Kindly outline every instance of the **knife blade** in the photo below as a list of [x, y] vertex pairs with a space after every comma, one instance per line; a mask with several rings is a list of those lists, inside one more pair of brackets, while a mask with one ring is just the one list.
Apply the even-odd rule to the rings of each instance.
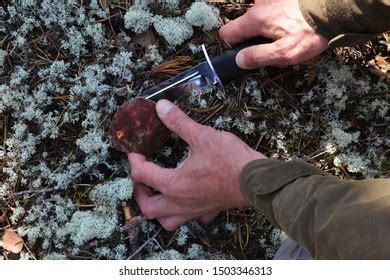
[[[150, 99], [154, 101], [157, 101], [161, 99], [167, 99], [173, 102], [178, 100], [184, 97], [189, 95], [193, 90], [199, 90], [208, 86], [213, 85], [217, 85], [224, 94], [224, 89], [221, 82], [216, 74], [212, 69], [207, 61], [205, 61], [192, 68], [165, 81], [147, 90], [142, 92], [139, 96], [143, 96], [147, 99]], [[201, 46], [204, 48], [204, 45]]]

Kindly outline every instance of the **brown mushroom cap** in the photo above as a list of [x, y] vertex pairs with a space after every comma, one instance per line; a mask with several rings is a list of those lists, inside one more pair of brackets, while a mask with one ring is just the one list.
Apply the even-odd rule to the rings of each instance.
[[169, 136], [170, 132], [159, 119], [155, 110], [155, 103], [154, 101], [139, 97], [126, 102], [120, 106], [114, 116], [109, 129], [109, 133], [112, 141], [116, 149], [125, 153], [135, 152], [147, 156], [156, 152], [164, 143]]

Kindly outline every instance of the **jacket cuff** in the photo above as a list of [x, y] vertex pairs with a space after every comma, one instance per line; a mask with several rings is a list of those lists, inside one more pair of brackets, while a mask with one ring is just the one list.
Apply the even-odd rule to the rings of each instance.
[[264, 214], [275, 226], [279, 227], [274, 217], [273, 200], [278, 193], [285, 187], [299, 178], [314, 175], [326, 175], [328, 174], [316, 168], [309, 164], [302, 161], [288, 161], [288, 162], [270, 159], [259, 159], [250, 162], [243, 167], [240, 178], [240, 189], [244, 196], [251, 205], [261, 210]]
[[330, 39], [337, 35], [334, 30], [329, 27], [327, 15], [326, 10], [326, 2], [323, 0], [314, 1], [306, 0], [299, 0], [299, 6], [302, 14], [307, 23], [317, 32], [326, 38]]
[[[376, 5], [367, 3], [360, 7], [352, 0], [319, 0], [315, 1], [309, 0], [299, 0], [300, 9], [304, 18], [313, 28], [316, 32], [329, 39], [329, 47], [353, 46], [368, 40], [378, 35], [389, 27], [388, 16], [382, 14], [384, 9], [388, 11], [389, 7], [385, 3]], [[370, 18], [376, 14], [377, 18]], [[364, 16], [361, 9], [364, 9]]]

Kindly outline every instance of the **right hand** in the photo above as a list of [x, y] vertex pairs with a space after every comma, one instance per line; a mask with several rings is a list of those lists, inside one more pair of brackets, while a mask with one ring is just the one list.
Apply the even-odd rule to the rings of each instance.
[[[199, 217], [201, 222], [208, 223], [221, 211], [231, 208], [243, 208], [251, 206], [240, 189], [240, 175], [243, 168], [248, 162], [258, 159], [267, 160], [265, 156], [255, 151], [233, 134], [198, 124], [187, 116], [184, 112], [167, 100], [159, 100], [156, 106], [157, 112], [163, 124], [188, 143], [189, 147], [189, 155], [177, 168], [164, 168], [146, 159], [143, 155], [133, 153], [129, 154], [129, 158], [134, 186], [134, 196], [143, 215], [150, 219], [157, 219], [166, 230], [173, 230], [191, 219]], [[159, 191], [159, 193], [152, 192], [149, 187]]]
[[298, 0], [256, 0], [254, 6], [246, 13], [242, 16], [221, 27], [219, 31], [219, 37], [228, 44], [233, 45], [247, 39], [257, 36], [264, 36], [275, 41], [272, 43], [259, 45], [246, 48], [240, 51], [236, 57], [236, 62], [240, 68], [247, 69], [251, 69], [258, 68], [270, 65], [280, 67], [297, 64], [308, 64], [312, 63], [317, 59], [319, 55], [327, 49], [329, 40], [318, 33], [308, 24], [301, 13]]

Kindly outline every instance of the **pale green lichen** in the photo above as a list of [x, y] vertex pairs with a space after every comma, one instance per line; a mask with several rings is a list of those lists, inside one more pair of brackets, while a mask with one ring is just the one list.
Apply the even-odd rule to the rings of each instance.
[[61, 47], [65, 50], [67, 50], [78, 59], [82, 55], [86, 53], [87, 52], [86, 47], [85, 49], [87, 43], [82, 33], [74, 27], [71, 27], [68, 31], [68, 38], [62, 42]]
[[133, 190], [133, 186], [132, 181], [128, 178], [117, 178], [113, 180], [96, 186], [92, 190], [89, 195], [90, 199], [97, 205], [113, 206], [114, 208], [120, 202], [131, 198]]
[[221, 25], [221, 21], [219, 17], [219, 10], [209, 5], [204, 2], [194, 2], [185, 14], [185, 18], [187, 22], [194, 26], [201, 27], [204, 31], [209, 31], [216, 28]]
[[2, 74], [4, 70], [4, 64], [7, 56], [7, 52], [1, 49], [0, 50], [0, 74]]
[[15, 206], [12, 210], [12, 215], [10, 217], [11, 222], [14, 224], [22, 217], [23, 217], [26, 212], [25, 208], [23, 207], [18, 201]]
[[153, 24], [156, 31], [160, 35], [161, 35], [170, 46], [175, 47], [182, 44], [188, 39], [193, 36], [193, 30], [191, 25], [187, 21], [180, 17], [167, 17], [165, 18], [161, 16], [155, 16], [153, 20]]
[[148, 46], [148, 51], [145, 56], [148, 60], [152, 62], [154, 66], [155, 65], [161, 63], [163, 60], [163, 58], [159, 52], [158, 48], [156, 45], [152, 44]]
[[164, 10], [172, 11], [178, 8], [180, 3], [180, 0], [157, 0], [159, 6]]
[[70, 238], [73, 243], [78, 247], [93, 239], [97, 238], [102, 239], [107, 238], [113, 233], [117, 226], [117, 215], [116, 211], [108, 211], [103, 208], [98, 208], [94, 211], [76, 211], [72, 216], [69, 222], [65, 226], [64, 230]]
[[137, 33], [140, 33], [147, 30], [152, 24], [153, 20], [153, 14], [146, 8], [141, 8], [134, 6], [132, 6], [126, 13], [124, 16], [124, 23], [126, 28], [131, 30]]
[[188, 239], [188, 236], [189, 230], [188, 226], [184, 225], [182, 225], [179, 229], [177, 233], [176, 240], [176, 241], [179, 246], [181, 246], [185, 245]]

